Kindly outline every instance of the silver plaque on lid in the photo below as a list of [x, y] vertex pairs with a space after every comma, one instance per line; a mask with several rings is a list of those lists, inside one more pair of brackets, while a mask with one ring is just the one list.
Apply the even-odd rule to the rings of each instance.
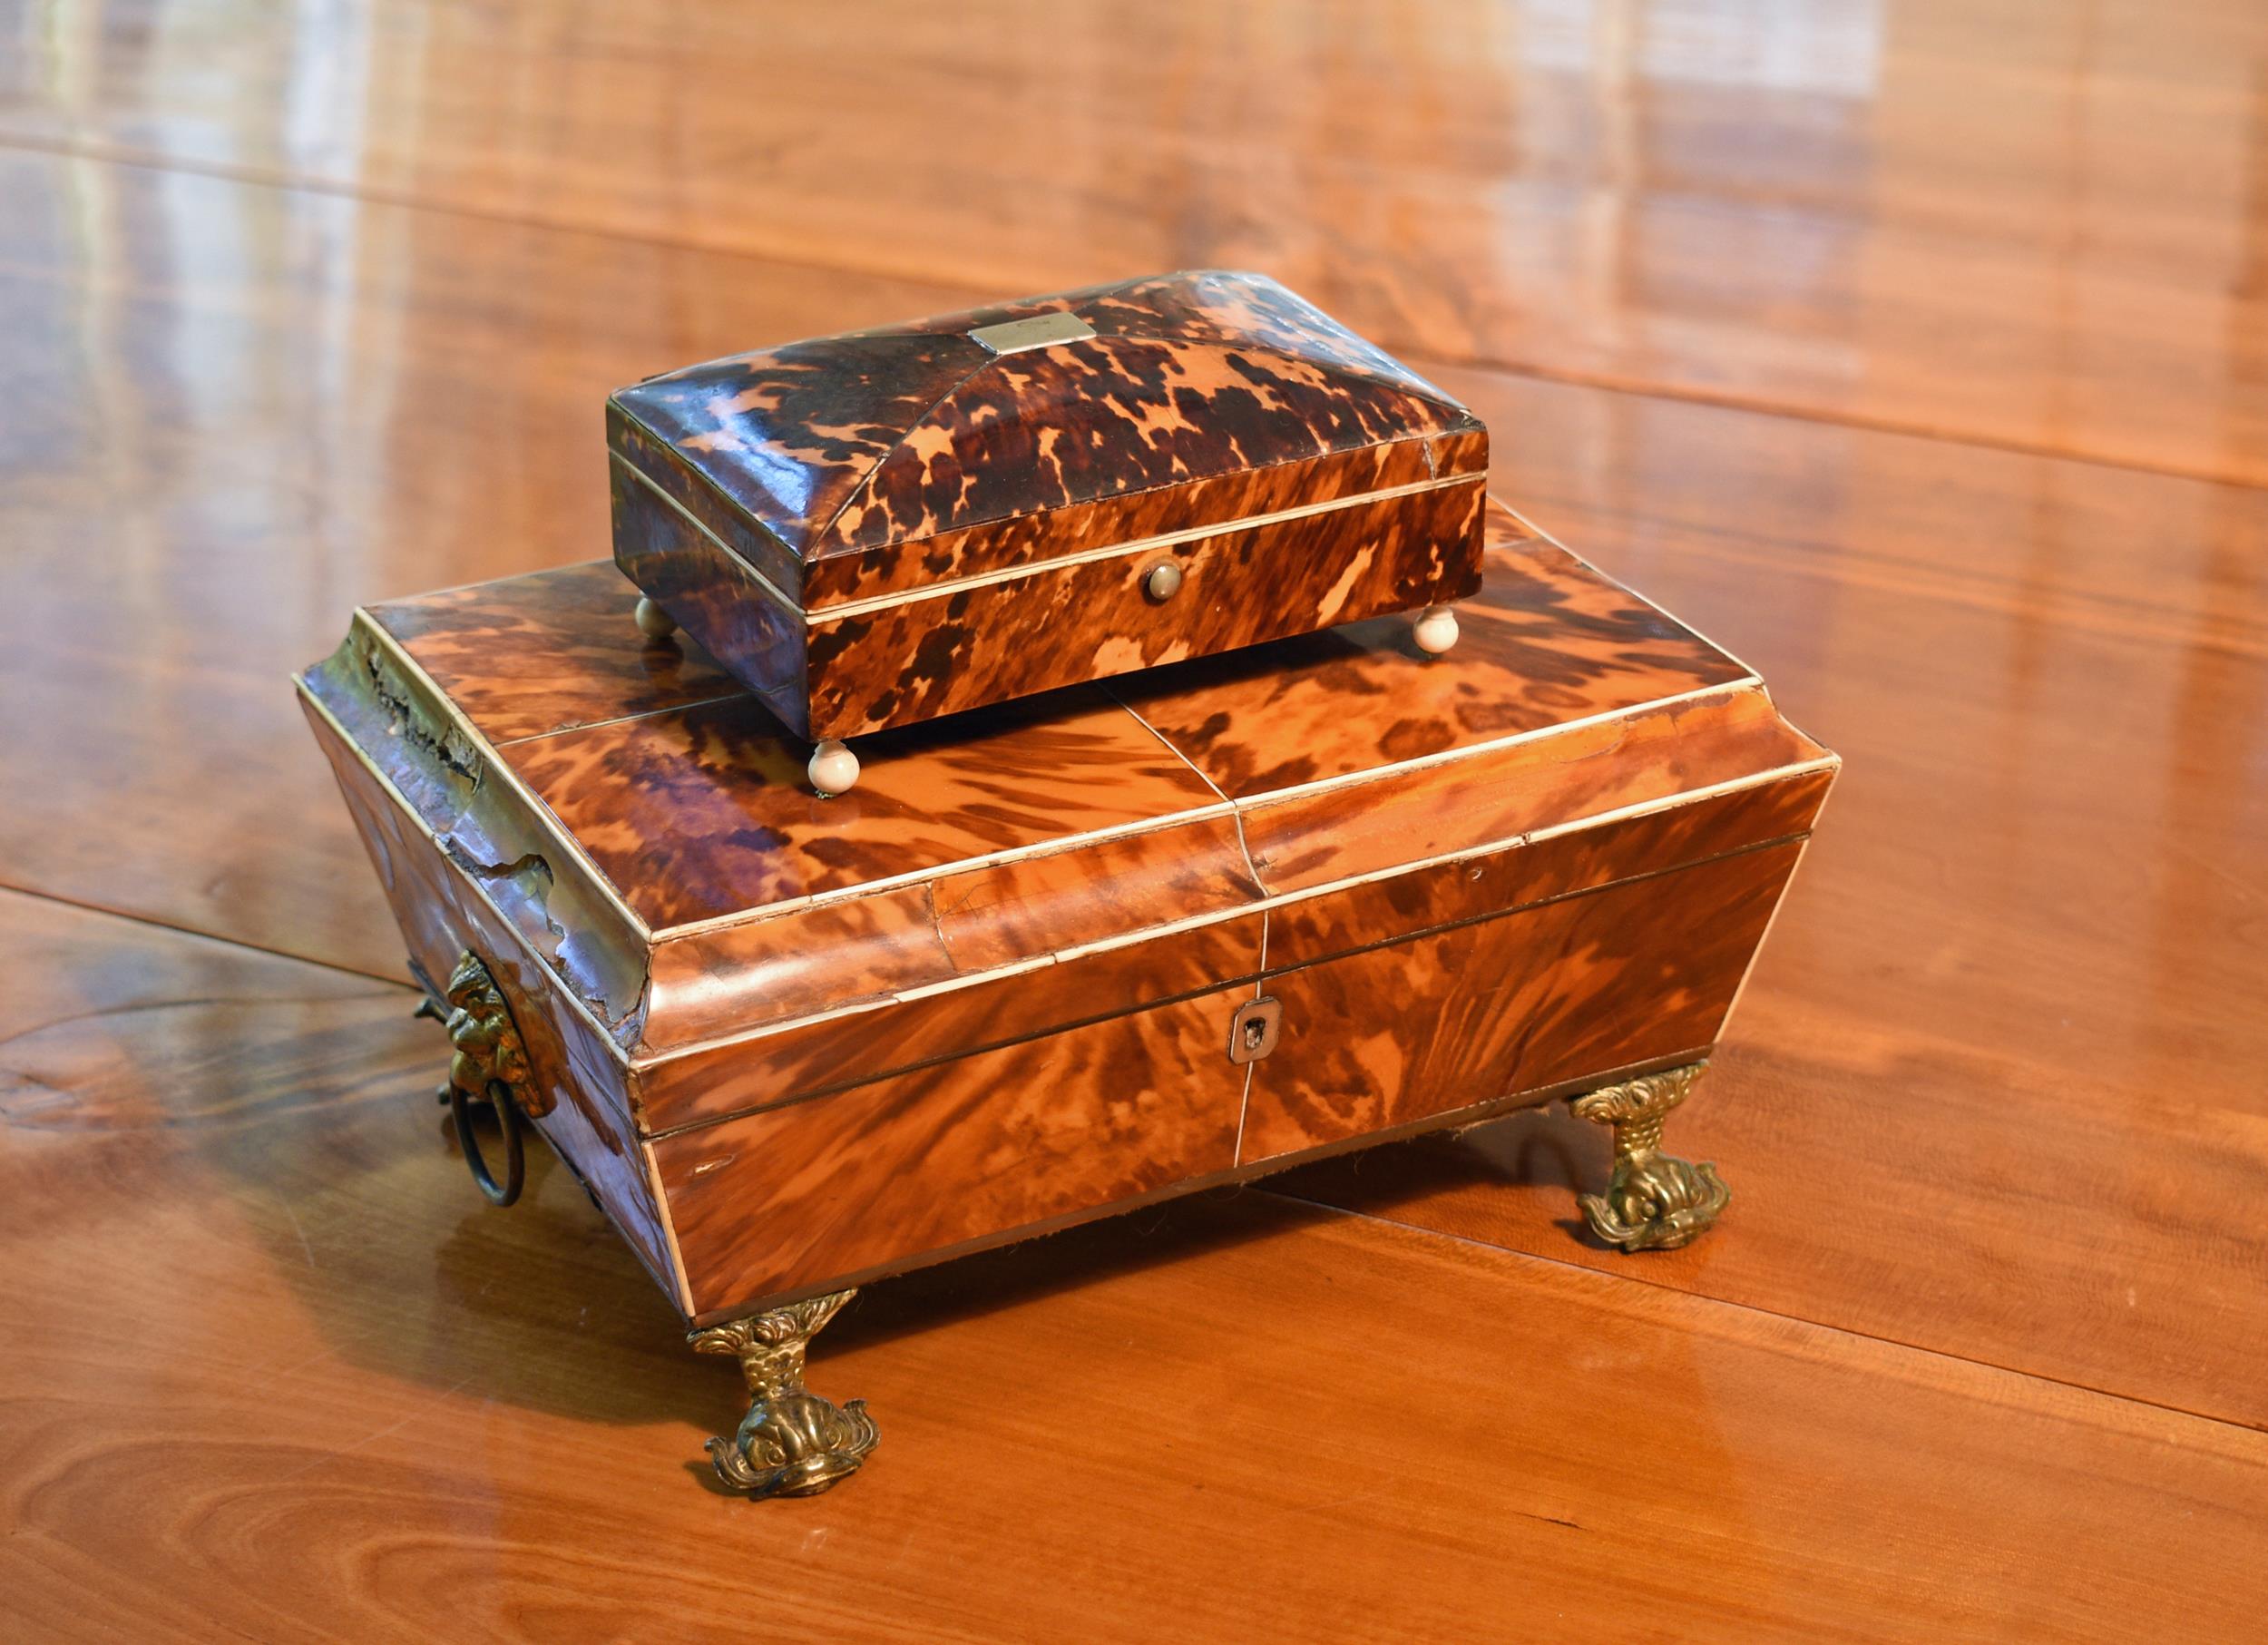
[[972, 329], [965, 335], [997, 356], [1091, 338], [1096, 335], [1088, 324], [1070, 311], [1055, 311]]

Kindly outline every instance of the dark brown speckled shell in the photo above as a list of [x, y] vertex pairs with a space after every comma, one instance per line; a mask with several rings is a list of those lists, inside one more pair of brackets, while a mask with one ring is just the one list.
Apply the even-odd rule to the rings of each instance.
[[[1367, 617], [1463, 599], [1477, 586], [1487, 433], [1465, 408], [1265, 276], [1202, 270], [1133, 280], [737, 356], [669, 373], [621, 391], [610, 401], [617, 563], [800, 736], [845, 737]], [[967, 334], [974, 328], [1060, 310], [1086, 321], [1093, 338], [997, 356]], [[1181, 563], [1182, 592], [1162, 603], [1146, 598], [1140, 581], [1161, 557]]]

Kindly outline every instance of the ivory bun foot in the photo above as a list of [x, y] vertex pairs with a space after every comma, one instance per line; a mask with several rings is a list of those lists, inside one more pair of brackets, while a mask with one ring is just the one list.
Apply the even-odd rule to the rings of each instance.
[[1413, 638], [1421, 650], [1432, 655], [1444, 654], [1454, 646], [1459, 637], [1460, 629], [1453, 607], [1435, 606], [1424, 610], [1416, 619], [1413, 628]]
[[640, 632], [650, 640], [667, 639], [678, 627], [676, 621], [664, 610], [649, 598], [640, 597], [635, 607], [634, 620]]
[[823, 798], [837, 796], [850, 791], [858, 782], [861, 768], [857, 757], [839, 739], [825, 739], [816, 745], [806, 769], [813, 788]]

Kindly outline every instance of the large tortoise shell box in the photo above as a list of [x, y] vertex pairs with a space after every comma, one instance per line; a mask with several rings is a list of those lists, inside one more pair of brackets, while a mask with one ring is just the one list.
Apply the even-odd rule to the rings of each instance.
[[[1784, 718], [1753, 671], [1478, 493], [1479, 431], [1466, 415], [1276, 288], [1245, 277], [1190, 276], [1129, 285], [765, 355], [644, 385], [611, 408], [622, 565], [599, 561], [361, 609], [338, 651], [299, 679], [302, 700], [455, 1050], [446, 1088], [474, 1180], [508, 1203], [532, 1128], [584, 1185], [685, 1318], [695, 1347], [737, 1357], [750, 1394], [744, 1422], [709, 1448], [722, 1479], [758, 1496], [822, 1491], [861, 1465], [876, 1443], [874, 1418], [806, 1386], [805, 1346], [855, 1288], [901, 1271], [1340, 1151], [1564, 1098], [1612, 1134], [1581, 1203], [1592, 1238], [1631, 1250], [1681, 1245], [1708, 1229], [1728, 1199], [1716, 1170], [1663, 1151], [1662, 1127], [1718, 1040], [1839, 763]], [[807, 732], [858, 732], [865, 773], [852, 792], [814, 792]], [[1077, 342], [984, 351], [968, 335], [1032, 318], [1083, 328]], [[1453, 598], [1463, 637], [1429, 649], [1407, 614]], [[640, 587], [689, 632], [640, 632]], [[1171, 452], [1138, 477], [1086, 461]], [[1140, 591], [1168, 563], [1182, 586], [1161, 602]]]

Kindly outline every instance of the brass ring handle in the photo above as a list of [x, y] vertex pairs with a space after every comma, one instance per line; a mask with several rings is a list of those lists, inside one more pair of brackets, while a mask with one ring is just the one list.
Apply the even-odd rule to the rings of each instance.
[[[445, 1022], [455, 1051], [444, 1095], [449, 1105], [454, 1128], [469, 1171], [484, 1197], [497, 1206], [509, 1206], [518, 1199], [524, 1181], [523, 1121], [550, 1111], [551, 1094], [537, 1082], [508, 1004], [485, 964], [469, 950], [462, 952], [448, 982]], [[482, 1151], [473, 1127], [471, 1109], [475, 1102], [487, 1104], [495, 1113], [505, 1141], [504, 1176], [499, 1180]]]
[[462, 1086], [453, 1082], [446, 1088], [453, 1123], [464, 1159], [479, 1191], [493, 1204], [505, 1208], [515, 1202], [524, 1184], [524, 1150], [518, 1106], [502, 1081], [491, 1081], [482, 1100], [494, 1111], [505, 1142], [504, 1176], [501, 1184], [492, 1171], [474, 1133], [471, 1112], [474, 1098]]

